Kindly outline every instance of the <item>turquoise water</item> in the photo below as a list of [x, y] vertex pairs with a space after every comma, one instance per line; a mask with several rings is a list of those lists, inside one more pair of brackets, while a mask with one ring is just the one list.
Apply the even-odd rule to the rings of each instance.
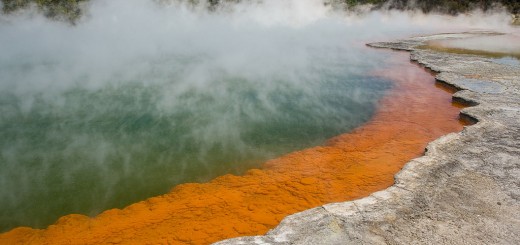
[[322, 15], [324, 5], [300, 6], [303, 12], [273, 14], [272, 9], [255, 6], [244, 13], [208, 13], [180, 8], [158, 8], [150, 1], [136, 1], [134, 6], [122, 1], [94, 1], [87, 18], [73, 26], [32, 15], [0, 16], [0, 226], [0, 232], [19, 226], [44, 228], [66, 214], [77, 213], [93, 216], [107, 209], [120, 208], [141, 200], [168, 192], [175, 185], [188, 182], [203, 182], [227, 173], [240, 174], [249, 169], [259, 167], [264, 161], [292, 151], [321, 144], [331, 137], [348, 131], [371, 119], [378, 101], [391, 86], [391, 82], [369, 75], [371, 71], [384, 65], [388, 56], [366, 48], [358, 39], [369, 36], [366, 25], [358, 22], [346, 23], [342, 16]]
[[[440, 32], [444, 26], [468, 26], [477, 29], [477, 24], [458, 19], [410, 14], [373, 12], [348, 16], [343, 10], [335, 11], [325, 2], [311, 0], [283, 1], [274, 0], [244, 1], [207, 12], [207, 8], [163, 1], [135, 0], [130, 4], [124, 0], [90, 0], [86, 6], [85, 16], [74, 25], [49, 20], [30, 10], [9, 16], [0, 14], [0, 232], [17, 226], [46, 227], [63, 215], [78, 213], [93, 216], [109, 208], [121, 208], [134, 202], [165, 193], [177, 184], [189, 182], [203, 182], [227, 173], [240, 174], [249, 169], [259, 167], [264, 161], [292, 151], [321, 144], [329, 138], [349, 131], [370, 119], [376, 109], [378, 101], [391, 86], [391, 82], [372, 75], [373, 70], [386, 66], [390, 57], [380, 51], [367, 49], [364, 45], [367, 41], [390, 40], [428, 32]], [[483, 24], [494, 23], [478, 15]]]
[[153, 76], [111, 83], [92, 90], [76, 84], [57, 93], [43, 90], [29, 95], [17, 95], [15, 91], [3, 90], [0, 96], [0, 175], [2, 190], [0, 194], [0, 230], [6, 230], [19, 225], [43, 227], [52, 223], [60, 216], [72, 213], [94, 215], [108, 208], [122, 207], [145, 198], [165, 193], [176, 184], [188, 182], [202, 182], [226, 173], [239, 174], [250, 168], [257, 167], [265, 160], [288, 152], [323, 143], [328, 138], [346, 132], [368, 120], [373, 114], [377, 101], [391, 83], [369, 76], [352, 74], [341, 67], [349, 65], [346, 60], [313, 64], [313, 75], [290, 80], [284, 75], [254, 80], [230, 74], [216, 74], [201, 87], [188, 85], [195, 81], [164, 80], [146, 83], [146, 79], [155, 80]]

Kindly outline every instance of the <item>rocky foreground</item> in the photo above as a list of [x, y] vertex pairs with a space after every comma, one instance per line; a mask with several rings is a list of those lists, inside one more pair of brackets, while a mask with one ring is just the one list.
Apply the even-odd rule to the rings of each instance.
[[412, 160], [395, 177], [395, 183], [392, 187], [355, 201], [329, 204], [289, 216], [282, 221], [280, 225], [263, 236], [245, 237], [223, 241], [216, 244], [355, 244], [520, 244], [520, 63], [503, 63], [496, 59], [473, 55], [443, 53], [421, 48], [427, 41], [483, 35], [496, 35], [496, 33], [471, 33], [446, 34], [418, 37], [394, 42], [374, 43], [368, 46], [411, 51], [411, 59], [439, 73], [436, 79], [459, 89], [452, 98], [474, 106], [462, 109], [461, 115], [479, 122], [465, 128], [462, 132], [449, 134], [429, 144], [423, 157]]

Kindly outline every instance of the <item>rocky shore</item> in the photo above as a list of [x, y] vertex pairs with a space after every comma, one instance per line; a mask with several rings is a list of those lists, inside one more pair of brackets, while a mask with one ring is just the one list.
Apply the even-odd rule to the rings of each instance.
[[329, 203], [358, 199], [387, 188], [394, 183], [393, 177], [409, 160], [422, 155], [427, 143], [451, 132], [461, 132], [464, 123], [459, 120], [460, 104], [452, 105], [452, 93], [435, 87], [435, 80], [428, 71], [410, 62], [407, 53], [382, 50], [390, 65], [371, 71], [372, 75], [393, 81], [392, 86], [379, 101], [376, 112], [369, 121], [354, 130], [331, 138], [325, 144], [290, 153], [268, 161], [259, 169], [252, 169], [242, 176], [224, 175], [206, 183], [189, 183], [176, 186], [169, 193], [138, 202], [122, 209], [110, 209], [94, 217], [72, 214], [61, 217], [57, 222], [44, 229], [32, 229], [28, 227], [18, 227], [0, 235], [0, 244], [51, 244], [55, 245], [112, 244], [176, 244], [204, 245], [230, 238], [263, 234], [277, 226], [286, 216]]
[[410, 51], [411, 59], [437, 72], [437, 81], [459, 89], [452, 98], [472, 106], [461, 110], [461, 115], [478, 123], [465, 127], [462, 132], [446, 135], [429, 144], [424, 156], [410, 161], [395, 177], [395, 184], [387, 189], [354, 201], [329, 204], [286, 217], [279, 226], [262, 236], [236, 238], [216, 243], [220, 245], [233, 244], [520, 244], [520, 63], [502, 62], [498, 59], [475, 55], [443, 53], [421, 48], [427, 41], [485, 35], [498, 35], [490, 32], [473, 32], [469, 33], [445, 34], [417, 37], [393, 42], [373, 43], [368, 46]]

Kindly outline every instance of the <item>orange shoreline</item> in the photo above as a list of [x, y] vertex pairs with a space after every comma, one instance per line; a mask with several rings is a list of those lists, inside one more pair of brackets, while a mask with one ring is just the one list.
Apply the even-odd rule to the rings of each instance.
[[447, 133], [460, 131], [464, 125], [459, 119], [459, 107], [452, 103], [451, 94], [435, 86], [435, 79], [430, 73], [409, 61], [408, 53], [395, 53], [392, 57], [395, 67], [377, 71], [373, 74], [394, 80], [394, 86], [381, 100], [377, 112], [369, 122], [349, 133], [340, 135], [328, 141], [326, 145], [297, 151], [266, 162], [262, 169], [249, 170], [244, 176], [225, 175], [217, 178], [208, 183], [192, 183], [176, 186], [167, 194], [133, 204], [123, 209], [110, 209], [93, 218], [74, 214], [62, 217], [53, 225], [41, 230], [22, 227], [0, 234], [0, 244], [207, 244], [232, 237], [263, 234], [274, 227], [287, 215], [328, 203], [356, 199], [393, 185], [393, 176], [410, 160], [423, 154], [427, 143]]

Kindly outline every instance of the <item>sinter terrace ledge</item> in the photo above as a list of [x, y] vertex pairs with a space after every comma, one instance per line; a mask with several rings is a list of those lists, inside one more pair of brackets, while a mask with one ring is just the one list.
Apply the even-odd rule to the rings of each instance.
[[474, 119], [479, 123], [464, 128], [463, 132], [446, 135], [428, 145], [425, 156], [410, 161], [395, 177], [395, 183], [392, 187], [358, 200], [325, 205], [286, 217], [277, 228], [273, 229], [264, 236], [244, 237], [226, 240], [215, 244], [221, 245], [236, 244], [520, 244], [520, 73], [520, 64], [502, 64], [495, 59], [474, 55], [444, 53], [421, 48], [427, 41], [499, 34], [492, 32], [469, 32], [415, 37], [400, 41], [368, 44], [373, 47], [411, 51], [411, 59], [439, 73], [436, 79], [459, 89], [453, 96], [454, 100], [465, 101], [474, 106], [462, 110], [461, 115]]

